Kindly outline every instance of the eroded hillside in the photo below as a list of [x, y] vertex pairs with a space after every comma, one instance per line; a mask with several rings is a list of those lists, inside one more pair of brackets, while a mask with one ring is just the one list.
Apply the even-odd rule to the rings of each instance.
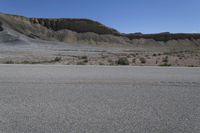
[[51, 19], [33, 18], [29, 18], [30, 22], [34, 24], [39, 24], [43, 26], [48, 28], [49, 29], [56, 31], [62, 30], [66, 30], [66, 29], [80, 33], [93, 32], [99, 34], [106, 34], [119, 35], [119, 32], [117, 30], [109, 28], [98, 22], [87, 19], [55, 19]]
[[[197, 41], [200, 39], [200, 34], [187, 34], [183, 33], [177, 34], [166, 33], [152, 34], [144, 34], [140, 33], [128, 34], [121, 33], [114, 29], [106, 26], [98, 22], [92, 20], [86, 19], [68, 19], [60, 18], [62, 19], [33, 18], [29, 18], [21, 16], [2, 14], [0, 14], [0, 20], [9, 26], [16, 31], [32, 38], [37, 38], [47, 40], [55, 40], [65, 42], [76, 43], [78, 42], [90, 44], [107, 43], [116, 44], [120, 43], [121, 44], [135, 44], [136, 40], [146, 39], [145, 43], [150, 44], [153, 40], [155, 45], [161, 43], [159, 42], [166, 43], [169, 41], [175, 40], [180, 42], [180, 40], [189, 40], [194, 43], [198, 45]], [[140, 43], [145, 41], [137, 41]], [[4, 29], [1, 26], [0, 30]]]
[[132, 34], [123, 34], [98, 22], [86, 19], [53, 19], [33, 18], [29, 18], [21, 16], [2, 14], [0, 14], [0, 63], [12, 64], [14, 63], [18, 64], [22, 63], [25, 64], [49, 64], [86, 65], [129, 65], [172, 66], [200, 66], [200, 34], [173, 34], [169, 33], [149, 34], [136, 33]]
[[0, 14], [0, 20], [10, 27], [16, 31], [25, 35], [32, 38], [37, 38], [45, 40], [55, 40], [63, 42], [76, 43], [80, 41], [80, 42], [85, 43], [91, 43], [95, 44], [99, 42], [112, 43], [127, 43], [122, 39], [126, 37], [114, 36], [119, 34], [119, 32], [111, 28], [109, 28], [97, 22], [91, 20], [83, 19], [43, 19], [29, 18], [21, 16], [2, 14]]

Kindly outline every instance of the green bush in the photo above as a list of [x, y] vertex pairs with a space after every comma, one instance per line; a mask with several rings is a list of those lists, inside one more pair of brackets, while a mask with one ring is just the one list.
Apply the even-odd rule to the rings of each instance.
[[164, 64], [159, 65], [165, 67], [173, 66], [171, 64], [164, 63]]
[[125, 58], [119, 58], [116, 62], [116, 64], [121, 65], [129, 65], [129, 63], [128, 59], [124, 57]]

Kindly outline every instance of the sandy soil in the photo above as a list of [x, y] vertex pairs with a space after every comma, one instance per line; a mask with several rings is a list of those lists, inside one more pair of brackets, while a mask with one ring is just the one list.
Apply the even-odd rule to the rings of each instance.
[[189, 66], [191, 67], [200, 66], [200, 50], [198, 49], [171, 50], [157, 47], [158, 48], [145, 48], [130, 46], [126, 46], [122, 47], [118, 46], [103, 46], [85, 45], [57, 43], [55, 44], [51, 42], [40, 42], [36, 43], [32, 43], [27, 45], [19, 44], [14, 45], [12, 44], [1, 44], [0, 55], [0, 63], [7, 64], [55, 64], [78, 65], [121, 65], [144, 66]]

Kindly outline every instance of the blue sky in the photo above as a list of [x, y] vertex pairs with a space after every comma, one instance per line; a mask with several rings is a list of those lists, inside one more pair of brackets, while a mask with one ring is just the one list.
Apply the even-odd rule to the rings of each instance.
[[167, 32], [167, 31], [176, 33], [179, 32], [189, 33], [190, 32], [200, 32], [200, 0], [0, 0], [0, 12], [7, 13], [22, 15], [30, 17], [63, 18], [87, 18], [96, 20], [108, 26], [115, 28], [121, 32], [129, 33], [132, 32], [155, 33], [162, 32]]

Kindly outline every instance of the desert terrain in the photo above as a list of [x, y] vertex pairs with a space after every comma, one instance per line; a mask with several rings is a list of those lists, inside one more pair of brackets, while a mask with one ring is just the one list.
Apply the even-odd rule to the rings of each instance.
[[200, 60], [200, 34], [186, 33], [171, 33], [167, 32], [154, 34], [132, 33], [121, 33], [115, 29], [106, 26], [93, 20], [85, 19], [63, 18], [29, 18], [24, 16], [20, 16], [0, 13], [0, 133], [64, 133], [68, 132], [73, 133], [131, 133], [196, 133], [200, 132]]
[[151, 34], [140, 34], [142, 33], [127, 34], [121, 33], [114, 29], [105, 26], [95, 21], [84, 19], [49, 19], [29, 18], [20, 16], [4, 14], [0, 14], [0, 63], [5, 64], [54, 64], [77, 65], [120, 65], [143, 66], [180, 66], [195, 67], [200, 66], [200, 34], [173, 34], [169, 33]]

